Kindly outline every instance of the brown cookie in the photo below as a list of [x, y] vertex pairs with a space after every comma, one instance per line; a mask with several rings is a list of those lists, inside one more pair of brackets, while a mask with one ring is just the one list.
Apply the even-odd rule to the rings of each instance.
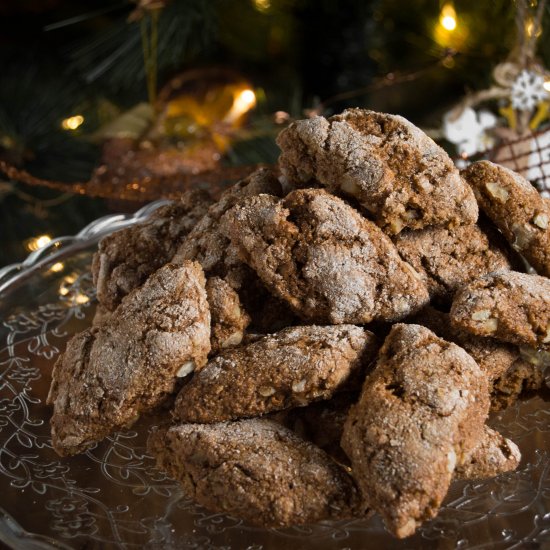
[[482, 437], [463, 464], [457, 466], [455, 473], [455, 477], [459, 479], [481, 479], [493, 477], [502, 473], [515, 470], [519, 464], [521, 459], [521, 454], [518, 447], [510, 439], [504, 438], [501, 434], [485, 425], [485, 427]]
[[533, 364], [526, 360], [522, 357], [513, 363], [511, 367], [497, 379], [495, 381], [492, 389], [491, 400], [491, 405], [493, 410], [502, 410], [512, 405], [521, 397], [527, 394], [538, 391], [543, 388], [545, 383], [544, 372], [540, 365]]
[[512, 245], [521, 253], [539, 274], [550, 277], [550, 203], [544, 200], [530, 182], [508, 168], [485, 161], [478, 161], [463, 170], [462, 175], [473, 189], [480, 207], [501, 231], [508, 241]]
[[506, 271], [487, 275], [476, 280], [462, 288], [455, 296], [450, 314], [452, 323], [459, 328], [479, 336], [489, 336], [502, 341], [520, 345], [550, 349], [550, 279], [536, 275], [527, 274], [511, 271]]
[[113, 311], [127, 294], [144, 283], [148, 276], [169, 261], [174, 254], [179, 244], [206, 212], [212, 201], [207, 193], [198, 191], [189, 191], [182, 195], [180, 200], [161, 207], [154, 212], [147, 221], [121, 230], [102, 238], [92, 260], [92, 271], [94, 283], [97, 289], [97, 299], [106, 310]]
[[507, 372], [521, 357], [521, 353], [519, 347], [512, 344], [505, 343], [495, 340], [473, 335], [466, 331], [452, 325], [449, 314], [439, 311], [429, 305], [416, 315], [408, 319], [409, 322], [422, 325], [430, 329], [440, 337], [448, 341], [453, 342], [465, 349], [474, 359], [487, 376], [491, 384]]
[[265, 419], [253, 419], [210, 425], [182, 424], [153, 432], [149, 439], [149, 451], [156, 458], [158, 467], [182, 483], [185, 493], [199, 504], [214, 512], [227, 513], [262, 527], [279, 527], [312, 523], [323, 520], [350, 518], [364, 513], [354, 482], [347, 472], [333, 461], [319, 448], [302, 440], [291, 431], [276, 423]]
[[242, 342], [245, 330], [250, 322], [250, 317], [244, 309], [237, 293], [228, 283], [218, 277], [210, 277], [206, 282], [206, 289], [211, 317], [211, 353], [214, 355], [224, 349], [237, 346]]
[[412, 267], [401, 259], [391, 241], [379, 228], [341, 200], [323, 190], [306, 189], [292, 192], [281, 200], [267, 194], [248, 199], [228, 212], [223, 219], [222, 226], [240, 252], [240, 257], [252, 267], [271, 291], [290, 305], [297, 315], [308, 321], [320, 323], [347, 323], [362, 324], [375, 320], [396, 321], [421, 308], [429, 299], [427, 289], [421, 278]]
[[[240, 286], [240, 276], [239, 267], [241, 263], [231, 245], [230, 241], [220, 230], [220, 219], [228, 210], [248, 197], [264, 193], [278, 195], [281, 191], [280, 185], [273, 172], [267, 169], [259, 169], [245, 179], [232, 186], [223, 193], [218, 201], [212, 205], [180, 245], [173, 259], [176, 264], [184, 260], [198, 261], [202, 266], [207, 276], [217, 276], [225, 278], [229, 275], [235, 277], [236, 281], [228, 280], [229, 284], [237, 290]], [[236, 269], [238, 273], [229, 273]]]
[[340, 114], [326, 119], [319, 116], [295, 122], [279, 134], [277, 141], [282, 150], [279, 162], [284, 177], [291, 183], [302, 184], [316, 179], [333, 192], [353, 197], [373, 216], [377, 224], [390, 234], [398, 234], [403, 228], [420, 229], [434, 225], [449, 227], [477, 222], [478, 209], [473, 193], [463, 181], [449, 156], [422, 131], [402, 117], [360, 109], [349, 109]]
[[354, 325], [322, 326], [311, 325], [287, 328], [275, 334], [266, 336], [248, 345], [223, 351], [213, 359], [182, 388], [176, 400], [173, 414], [178, 421], [209, 423], [260, 415], [270, 412], [305, 405], [313, 401], [330, 398], [335, 392], [343, 389], [352, 382], [353, 377], [358, 377], [376, 352], [376, 339], [372, 333]]
[[66, 351], [55, 364], [48, 401], [54, 408], [51, 423], [53, 447], [61, 455], [70, 455], [82, 452], [117, 429], [131, 424], [140, 414], [156, 407], [175, 391], [179, 373], [193, 367], [200, 368], [206, 363], [210, 345], [210, 318], [206, 296], [204, 276], [199, 264], [186, 261], [181, 267], [169, 263], [157, 271], [139, 288], [127, 295], [106, 323], [80, 333], [69, 341]]
[[478, 443], [482, 433], [489, 406], [487, 378], [476, 363], [462, 348], [439, 338], [427, 328], [417, 325], [395, 324], [381, 349], [375, 369], [366, 379], [359, 402], [352, 408], [344, 427], [342, 446], [350, 458], [354, 476], [368, 506], [380, 513], [388, 529], [399, 538], [410, 536], [422, 522], [435, 516], [447, 491], [456, 467], [464, 462]]
[[393, 240], [401, 257], [410, 264], [426, 281], [431, 298], [441, 303], [450, 302], [455, 291], [461, 286], [489, 272], [513, 269], [513, 262], [502, 238], [496, 231], [489, 234], [476, 225], [463, 225], [451, 229], [440, 227], [432, 227], [417, 231], [403, 231]]

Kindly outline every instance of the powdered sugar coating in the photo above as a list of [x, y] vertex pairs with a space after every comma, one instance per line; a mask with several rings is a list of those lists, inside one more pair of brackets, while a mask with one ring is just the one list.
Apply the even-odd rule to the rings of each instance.
[[377, 348], [374, 334], [354, 325], [324, 326], [312, 325], [287, 328], [275, 334], [266, 336], [250, 344], [222, 352], [208, 363], [204, 369], [182, 388], [177, 398], [173, 413], [176, 419], [186, 422], [204, 422], [209, 423], [259, 415], [292, 407], [301, 406], [317, 400], [330, 398], [334, 393], [350, 385], [352, 378], [359, 379], [368, 363], [373, 358]]
[[432, 227], [417, 231], [404, 231], [394, 238], [394, 243], [401, 257], [410, 264], [425, 279], [431, 298], [444, 303], [450, 302], [455, 291], [461, 286], [481, 276], [494, 271], [510, 270], [514, 264], [505, 242], [497, 231], [483, 230], [478, 225], [463, 225], [451, 229], [440, 227]]
[[253, 197], [230, 210], [223, 218], [223, 228], [239, 251], [240, 257], [252, 267], [271, 291], [286, 301], [297, 314], [304, 319], [316, 322], [364, 324], [374, 320], [395, 321], [417, 310], [429, 300], [427, 289], [420, 277], [408, 263], [402, 261], [390, 239], [377, 227], [340, 199], [320, 189], [306, 189], [292, 192], [281, 200], [268, 195]]
[[117, 429], [132, 423], [143, 412], [153, 409], [175, 391], [178, 371], [184, 363], [192, 362], [198, 370], [206, 363], [210, 345], [210, 318], [206, 296], [204, 275], [198, 263], [187, 262], [181, 266], [168, 264], [156, 272], [140, 287], [129, 294], [105, 323], [78, 334], [69, 341], [66, 351], [55, 364], [48, 401], [54, 408], [51, 424], [53, 447], [61, 455], [71, 455], [85, 450]]
[[348, 109], [341, 114], [326, 119], [319, 116], [295, 122], [279, 134], [277, 141], [282, 150], [279, 162], [283, 174], [290, 183], [303, 184], [315, 178], [333, 192], [352, 196], [373, 216], [377, 224], [390, 234], [397, 234], [404, 228], [420, 229], [430, 225], [440, 225], [451, 227], [477, 221], [478, 210], [472, 191], [463, 181], [449, 156], [418, 128], [402, 117], [360, 109]]
[[463, 464], [458, 466], [455, 471], [455, 476], [460, 479], [480, 479], [493, 477], [502, 473], [515, 470], [519, 464], [521, 459], [521, 454], [517, 445], [494, 430], [485, 425], [483, 436]]
[[422, 522], [435, 516], [442, 501], [446, 494], [457, 464], [462, 464], [479, 441], [489, 407], [487, 378], [475, 362], [462, 348], [438, 338], [433, 332], [419, 325], [395, 324], [381, 349], [375, 369], [366, 379], [359, 402], [352, 408], [344, 428], [342, 445], [352, 462], [353, 475], [358, 483], [366, 503], [381, 514], [388, 529], [400, 538], [411, 535]]
[[550, 279], [536, 275], [509, 271], [486, 275], [465, 286], [455, 296], [450, 314], [454, 325], [475, 335], [492, 337], [502, 341], [520, 345], [550, 349]]
[[520, 252], [540, 275], [550, 277], [550, 202], [543, 199], [535, 188], [522, 176], [505, 167], [486, 161], [479, 161], [469, 166], [461, 173], [473, 189], [480, 207], [501, 231], [508, 241], [512, 245]]
[[270, 420], [253, 419], [210, 425], [182, 424], [152, 433], [149, 440], [149, 451], [156, 457], [158, 466], [181, 483], [186, 494], [211, 511], [231, 514], [263, 527], [278, 527], [311, 523], [324, 520], [349, 518], [365, 514], [352, 478], [318, 447], [301, 439], [288, 429]]
[[147, 221], [121, 230], [102, 238], [92, 260], [92, 273], [97, 292], [97, 298], [102, 307], [108, 311], [113, 311], [127, 294], [140, 286], [152, 273], [170, 260], [181, 242], [206, 212], [211, 202], [209, 194], [199, 191], [188, 191], [182, 195], [181, 199], [156, 210]]

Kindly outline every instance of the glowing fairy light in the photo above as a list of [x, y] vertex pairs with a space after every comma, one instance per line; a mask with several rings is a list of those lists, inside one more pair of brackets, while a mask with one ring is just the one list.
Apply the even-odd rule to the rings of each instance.
[[253, 0], [253, 4], [258, 11], [263, 12], [268, 12], [271, 7], [271, 1], [269, 0]]
[[36, 237], [31, 238], [26, 241], [25, 246], [29, 251], [35, 251], [47, 245], [52, 239], [49, 235], [41, 235]]
[[546, 91], [550, 92], [550, 79], [546, 79], [543, 85], [543, 86]]
[[64, 264], [61, 262], [56, 262], [50, 267], [50, 271], [55, 272], [61, 272], [64, 268]]
[[443, 6], [440, 15], [439, 22], [442, 27], [446, 30], [450, 32], [454, 31], [457, 26], [457, 21], [456, 12], [452, 4], [448, 3]]
[[76, 115], [67, 118], [62, 121], [61, 125], [63, 129], [68, 130], [76, 130], [84, 121], [84, 117], [81, 115]]
[[254, 91], [250, 89], [244, 89], [237, 94], [230, 110], [224, 119], [225, 122], [233, 123], [256, 105], [256, 95]]

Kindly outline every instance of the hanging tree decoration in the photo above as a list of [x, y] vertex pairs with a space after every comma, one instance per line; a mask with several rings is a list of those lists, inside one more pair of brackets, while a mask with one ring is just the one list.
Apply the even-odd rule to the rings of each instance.
[[[517, 36], [515, 45], [507, 58], [493, 69], [493, 85], [489, 88], [469, 94], [444, 116], [442, 135], [456, 147], [462, 163], [484, 157], [518, 171], [537, 186], [543, 195], [550, 196], [550, 76], [550, 72], [536, 57], [537, 42], [543, 32], [542, 23], [546, 0], [533, 1], [517, 0], [516, 24]], [[494, 116], [480, 105], [496, 101], [499, 117]]]

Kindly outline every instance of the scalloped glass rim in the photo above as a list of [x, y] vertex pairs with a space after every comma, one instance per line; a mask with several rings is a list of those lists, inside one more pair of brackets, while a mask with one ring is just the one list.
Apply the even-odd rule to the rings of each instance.
[[34, 272], [41, 269], [47, 265], [52, 264], [98, 241], [105, 235], [147, 219], [156, 209], [172, 201], [166, 200], [158, 200], [143, 207], [133, 214], [117, 214], [104, 216], [90, 223], [75, 235], [55, 238], [46, 245], [31, 253], [23, 262], [11, 264], [0, 269], [0, 294], [9, 292]]

